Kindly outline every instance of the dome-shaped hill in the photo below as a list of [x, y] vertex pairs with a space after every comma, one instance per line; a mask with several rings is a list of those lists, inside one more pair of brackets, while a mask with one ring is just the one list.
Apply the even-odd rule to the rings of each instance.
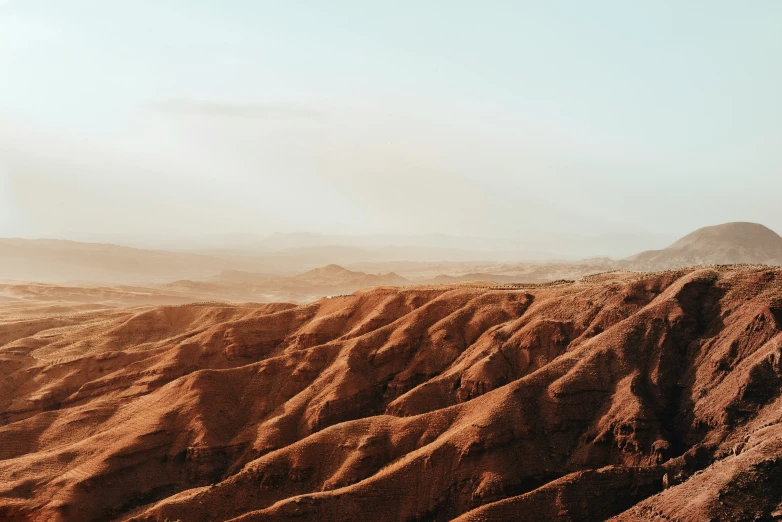
[[401, 276], [393, 272], [386, 274], [369, 274], [362, 272], [352, 271], [335, 264], [331, 264], [326, 266], [313, 269], [304, 273], [298, 275], [294, 279], [299, 282], [304, 282], [311, 285], [325, 285], [329, 286], [340, 285], [351, 285], [355, 287], [351, 291], [368, 286], [379, 286], [383, 285], [400, 286], [411, 284], [408, 280]]
[[335, 275], [352, 274], [356, 273], [349, 270], [339, 265], [335, 264], [330, 264], [325, 266], [312, 269], [299, 275], [299, 277], [319, 276], [324, 275]]
[[734, 264], [743, 263], [777, 265], [782, 264], [782, 238], [775, 232], [760, 224], [745, 222], [733, 222], [699, 229], [683, 237], [665, 249], [648, 251], [632, 256], [629, 260], [641, 268], [661, 269], [704, 264]]

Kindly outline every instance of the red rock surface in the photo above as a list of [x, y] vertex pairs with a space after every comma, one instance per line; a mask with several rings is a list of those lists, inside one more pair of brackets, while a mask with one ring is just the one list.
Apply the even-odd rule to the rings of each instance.
[[520, 287], [447, 286], [373, 289], [304, 305], [196, 305], [78, 310], [42, 315], [0, 316], [0, 520], [93, 521], [442, 520], [479, 521], [502, 520], [774, 520], [782, 508], [782, 269], [749, 266], [675, 271], [648, 275], [608, 274], [573, 283]]

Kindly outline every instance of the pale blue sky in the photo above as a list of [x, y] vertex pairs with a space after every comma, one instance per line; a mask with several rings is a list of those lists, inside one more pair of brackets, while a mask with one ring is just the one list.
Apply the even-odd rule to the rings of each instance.
[[[120, 234], [186, 235], [198, 233], [300, 231], [347, 233], [443, 233], [527, 238], [634, 233], [673, 238], [700, 226], [734, 220], [759, 221], [782, 233], [782, 2], [775, 0], [732, 1], [581, 2], [401, 1], [397, 2], [194, 0], [8, 0], [0, 8], [0, 236], [94, 238]], [[607, 245], [606, 254], [624, 254]]]

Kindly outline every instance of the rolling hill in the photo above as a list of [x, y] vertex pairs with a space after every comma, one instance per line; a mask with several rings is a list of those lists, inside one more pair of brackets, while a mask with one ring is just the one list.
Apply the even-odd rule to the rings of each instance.
[[678, 270], [653, 274], [604, 274], [573, 283], [497, 286], [470, 284], [373, 289], [298, 306], [289, 304], [148, 306], [61, 310], [56, 313], [0, 314], [0, 519], [14, 521], [152, 521], [395, 520], [501, 521], [510, 519], [575, 521], [770, 520], [782, 514], [782, 268], [744, 267]]

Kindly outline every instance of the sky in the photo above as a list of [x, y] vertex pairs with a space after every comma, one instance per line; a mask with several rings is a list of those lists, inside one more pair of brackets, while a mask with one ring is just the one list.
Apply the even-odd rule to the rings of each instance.
[[731, 1], [426, 1], [368, 2], [364, 1], [162, 0], [0, 0], [0, 236], [109, 240], [113, 238], [196, 238], [209, 235], [305, 232], [332, 234], [442, 234], [509, 239], [563, 253], [577, 243], [584, 254], [629, 255], [642, 243], [656, 249], [698, 227], [731, 221], [755, 221], [782, 232], [782, 66], [782, 2], [777, 0]]

